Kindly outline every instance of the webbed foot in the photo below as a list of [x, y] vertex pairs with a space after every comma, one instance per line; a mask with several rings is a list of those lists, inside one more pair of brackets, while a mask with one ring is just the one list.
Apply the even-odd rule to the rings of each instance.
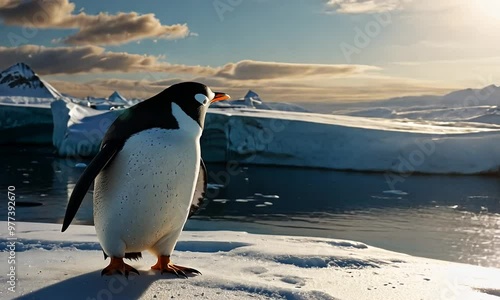
[[153, 266], [151, 268], [155, 270], [160, 270], [161, 274], [166, 273], [170, 273], [174, 274], [178, 277], [181, 277], [188, 278], [187, 274], [195, 274], [202, 275], [200, 274], [202, 273], [195, 269], [181, 266], [172, 264], [169, 256], [163, 256], [163, 255], [158, 257], [158, 259], [157, 263]]
[[123, 258], [111, 257], [111, 261], [109, 265], [101, 271], [101, 276], [105, 275], [109, 276], [117, 273], [123, 275], [124, 275], [127, 279], [130, 273], [135, 273], [139, 276], [139, 272], [136, 269], [129, 265], [123, 262]]

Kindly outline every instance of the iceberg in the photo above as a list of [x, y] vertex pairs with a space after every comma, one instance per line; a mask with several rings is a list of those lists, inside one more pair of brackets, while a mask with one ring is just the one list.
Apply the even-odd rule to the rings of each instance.
[[[262, 235], [236, 231], [183, 231], [172, 256], [178, 264], [196, 267], [204, 274], [181, 280], [170, 274], [160, 274], [150, 269], [156, 258], [145, 251], [143, 259], [130, 262], [141, 274], [137, 276], [133, 274], [127, 280], [122, 276], [101, 276], [100, 271], [106, 265], [93, 226], [71, 225], [66, 233], [60, 233], [61, 225], [36, 223], [16, 222], [16, 241], [13, 246], [4, 233], [0, 239], [0, 259], [5, 262], [6, 270], [0, 274], [3, 284], [0, 293], [3, 299], [68, 299], [68, 294], [73, 299], [200, 299], [294, 299], [349, 300], [368, 299], [377, 300], [486, 299], [493, 299], [500, 294], [498, 286], [499, 269], [482, 267], [422, 258], [385, 250], [355, 241], [293, 236]], [[187, 223], [200, 222], [200, 228], [210, 228], [207, 222], [191, 220]], [[7, 265], [8, 259], [15, 259], [15, 264]], [[7, 222], [2, 221], [0, 226], [7, 229]], [[15, 248], [14, 256], [10, 258], [12, 246]], [[16, 267], [12, 272], [7, 267]], [[13, 293], [8, 287], [15, 287]]]
[[214, 152], [211, 148], [216, 148], [219, 157], [209, 157], [217, 161], [236, 161], [243, 164], [279, 165], [305, 167], [314, 167], [341, 170], [369, 171], [403, 173], [466, 174], [491, 173], [498, 171], [500, 164], [500, 126], [491, 124], [460, 122], [445, 122], [372, 118], [334, 115], [257, 110], [247, 110], [219, 111], [211, 110], [206, 120], [206, 130], [202, 140], [211, 141], [211, 132], [218, 128], [219, 134], [215, 140], [220, 140], [224, 131], [225, 143], [219, 146], [202, 144], [204, 154]]
[[295, 111], [296, 112], [307, 112], [309, 111], [299, 105], [290, 103], [282, 102], [264, 102], [256, 92], [249, 90], [245, 96], [240, 99], [217, 102], [211, 105], [211, 108], [250, 108], [268, 110]]
[[108, 100], [109, 102], [123, 105], [129, 105], [129, 104], [126, 98], [121, 95], [118, 91], [114, 91], [108, 98]]
[[[203, 158], [209, 162], [237, 162], [243, 164], [275, 165], [322, 168], [341, 170], [368, 171], [404, 173], [455, 174], [470, 174], [495, 173], [499, 171], [500, 163], [500, 125], [468, 122], [445, 122], [418, 120], [373, 118], [342, 115], [335, 115], [242, 108], [210, 108], [206, 116], [205, 127], [201, 142]], [[54, 145], [62, 156], [91, 156], [98, 152], [100, 142], [109, 125], [120, 114], [120, 110], [102, 112], [70, 103], [66, 104], [56, 100], [52, 106], [54, 113]]]
[[50, 144], [52, 139], [52, 132], [53, 126], [50, 105], [54, 100], [64, 98], [57, 90], [48, 83], [40, 78], [29, 66], [23, 63], [18, 63], [8, 68], [0, 73], [0, 144], [18, 144], [22, 143], [35, 144]]
[[130, 106], [130, 103], [116, 91], [108, 98], [86, 97], [86, 100], [72, 101], [81, 105], [86, 105], [86, 106], [97, 110], [101, 110], [105, 111], [117, 109], [125, 108]]
[[52, 115], [50, 106], [43, 104], [10, 104], [0, 103], [0, 144], [50, 144], [52, 140], [53, 125], [52, 120]]
[[97, 110], [74, 103], [61, 100], [52, 102], [51, 106], [54, 128], [52, 138], [52, 142], [60, 156], [75, 156], [86, 157], [95, 155], [98, 151], [103, 137], [109, 127], [112, 123], [120, 114], [124, 110], [113, 110], [103, 111]]

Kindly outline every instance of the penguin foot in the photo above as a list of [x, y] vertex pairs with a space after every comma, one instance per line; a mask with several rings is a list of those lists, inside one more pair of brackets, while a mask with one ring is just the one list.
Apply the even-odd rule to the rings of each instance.
[[195, 269], [181, 266], [172, 264], [170, 261], [170, 257], [168, 256], [159, 256], [158, 259], [157, 263], [153, 266], [152, 265], [151, 269], [156, 270], [160, 270], [162, 274], [166, 273], [170, 273], [174, 274], [178, 277], [183, 277], [187, 279], [188, 278], [187, 274], [197, 274], [202, 275], [200, 274], [202, 273]]
[[111, 261], [109, 265], [101, 271], [101, 276], [106, 275], [108, 276], [117, 273], [123, 275], [124, 275], [127, 279], [130, 273], [135, 273], [139, 276], [139, 272], [136, 269], [129, 265], [123, 262], [123, 258], [111, 257]]

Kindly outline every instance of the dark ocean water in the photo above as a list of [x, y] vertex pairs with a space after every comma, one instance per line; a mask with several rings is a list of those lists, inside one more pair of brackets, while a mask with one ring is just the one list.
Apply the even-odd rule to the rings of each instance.
[[[486, 176], [435, 176], [411, 175], [396, 185], [397, 191], [387, 183], [386, 174], [372, 173], [339, 172], [328, 170], [254, 166], [233, 166], [237, 171], [228, 176], [228, 166], [221, 164], [207, 164], [211, 186], [206, 206], [186, 224], [186, 230], [241, 230], [255, 233], [312, 236], [354, 240], [390, 250], [426, 257], [492, 267], [500, 267], [500, 177]], [[0, 189], [4, 191], [4, 201], [0, 201], [0, 211], [7, 211], [7, 186], [15, 186], [17, 199], [16, 217], [18, 221], [61, 223], [68, 198], [83, 168], [77, 166], [78, 163], [88, 163], [88, 160], [63, 159], [55, 157], [51, 148], [35, 147], [1, 147], [0, 159], [3, 170], [0, 176]], [[92, 224], [92, 192], [89, 192], [74, 222], [78, 224]]]

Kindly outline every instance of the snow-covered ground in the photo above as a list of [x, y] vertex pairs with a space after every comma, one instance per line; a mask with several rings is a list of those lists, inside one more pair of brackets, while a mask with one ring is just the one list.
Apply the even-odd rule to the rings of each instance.
[[[15, 263], [9, 264], [9, 243], [6, 239], [7, 222], [0, 222], [2, 233], [0, 240], [1, 281], [3, 286], [0, 292], [0, 299], [195, 299], [376, 299], [390, 300], [395, 299], [497, 299], [500, 295], [500, 270], [420, 258], [388, 251], [353, 241], [287, 236], [258, 235], [232, 231], [184, 231], [173, 254], [173, 261], [178, 264], [198, 268], [204, 275], [181, 279], [169, 274], [162, 275], [149, 269], [155, 262], [155, 257], [145, 253], [144, 259], [129, 263], [140, 271], [140, 276], [130, 275], [128, 280], [121, 276], [101, 277], [100, 272], [110, 261], [104, 261], [93, 227], [73, 225], [64, 233], [60, 232], [60, 224], [16, 223], [16, 242]], [[15, 293], [8, 290], [10, 285], [10, 266], [15, 266]]]

